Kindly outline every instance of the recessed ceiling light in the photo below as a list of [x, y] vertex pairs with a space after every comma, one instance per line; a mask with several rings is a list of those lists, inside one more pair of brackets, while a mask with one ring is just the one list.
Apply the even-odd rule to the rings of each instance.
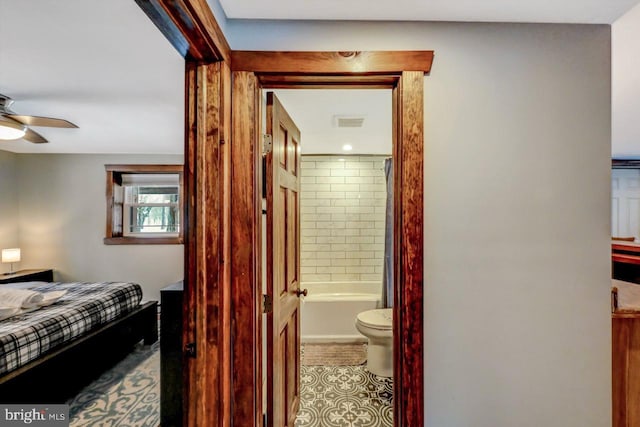
[[348, 144], [344, 144], [346, 145], [343, 145], [342, 149], [345, 151], [350, 151], [354, 148], [350, 145]]

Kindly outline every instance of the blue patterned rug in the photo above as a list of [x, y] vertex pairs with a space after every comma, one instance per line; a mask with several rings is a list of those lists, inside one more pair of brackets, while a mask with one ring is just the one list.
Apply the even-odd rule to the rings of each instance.
[[133, 352], [118, 364], [80, 392], [75, 398], [67, 402], [70, 406], [70, 425], [79, 427], [92, 426], [144, 427], [151, 426], [156, 427], [160, 425], [160, 373], [159, 340], [151, 346], [138, 345]]

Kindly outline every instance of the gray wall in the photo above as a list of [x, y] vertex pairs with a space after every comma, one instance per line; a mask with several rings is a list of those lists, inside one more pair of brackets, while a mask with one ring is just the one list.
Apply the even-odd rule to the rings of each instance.
[[[0, 249], [18, 247], [18, 196], [16, 159], [18, 157], [13, 153], [0, 150]], [[9, 266], [3, 264], [0, 268], [0, 272], [9, 271]]]
[[138, 283], [143, 287], [145, 299], [159, 300], [159, 289], [181, 279], [183, 275], [183, 245], [104, 245], [106, 218], [106, 206], [105, 195], [106, 181], [105, 164], [183, 164], [182, 156], [170, 155], [94, 155], [72, 154], [19, 154], [17, 165], [17, 180], [19, 188], [19, 243], [22, 250], [22, 261], [19, 268], [54, 268], [56, 281], [130, 281]]
[[430, 427], [528, 427], [551, 426], [575, 427], [611, 425], [610, 256], [610, 27], [602, 26], [431, 23], [281, 22], [228, 20], [225, 31], [233, 49], [304, 50], [354, 50], [435, 49], [435, 61], [425, 89], [425, 247], [426, 419]]

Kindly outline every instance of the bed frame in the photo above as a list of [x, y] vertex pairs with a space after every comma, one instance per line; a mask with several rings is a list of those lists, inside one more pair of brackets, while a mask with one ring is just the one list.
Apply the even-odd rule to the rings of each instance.
[[114, 320], [74, 340], [43, 355], [37, 359], [5, 375], [0, 377], [0, 403], [44, 403], [48, 404], [63, 403], [76, 394], [85, 386], [131, 351], [134, 345], [144, 339], [144, 344], [149, 345], [158, 340], [158, 323], [157, 300], [142, 304], [124, 316]]

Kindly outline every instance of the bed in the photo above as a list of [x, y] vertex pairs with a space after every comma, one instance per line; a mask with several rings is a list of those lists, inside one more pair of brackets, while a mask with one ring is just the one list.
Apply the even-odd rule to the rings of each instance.
[[18, 402], [63, 403], [107, 368], [128, 353], [142, 339], [146, 345], [157, 341], [157, 301], [141, 303], [142, 291], [139, 285], [125, 282], [77, 283], [36, 283], [15, 285], [45, 293], [56, 291], [67, 292], [52, 305], [27, 313], [23, 313], [0, 322], [0, 403]]

